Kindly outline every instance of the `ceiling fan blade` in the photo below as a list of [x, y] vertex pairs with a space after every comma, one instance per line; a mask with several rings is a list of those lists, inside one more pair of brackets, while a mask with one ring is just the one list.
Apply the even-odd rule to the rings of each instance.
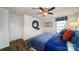
[[45, 10], [41, 7], [38, 8], [43, 11]]
[[56, 8], [54, 7], [51, 8], [47, 11], [50, 11]]
[[48, 14], [54, 14], [50, 12], [49, 12]]

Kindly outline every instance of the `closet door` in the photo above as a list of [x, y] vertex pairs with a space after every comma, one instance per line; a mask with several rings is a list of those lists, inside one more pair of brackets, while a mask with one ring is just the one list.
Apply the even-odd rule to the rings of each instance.
[[21, 16], [14, 15], [10, 14], [9, 21], [10, 19], [9, 23], [10, 21], [10, 41], [22, 38], [22, 22], [23, 20]]
[[4, 48], [9, 46], [9, 24], [8, 21], [9, 23], [8, 18], [8, 10], [6, 9], [0, 8], [0, 49]]

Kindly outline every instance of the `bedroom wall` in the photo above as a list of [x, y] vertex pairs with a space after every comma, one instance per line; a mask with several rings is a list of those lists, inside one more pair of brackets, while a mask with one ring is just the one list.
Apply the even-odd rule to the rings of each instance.
[[78, 16], [77, 18], [78, 28], [77, 29], [79, 30], [79, 12], [77, 16]]
[[[26, 40], [33, 37], [38, 35], [42, 33], [42, 29], [43, 25], [42, 27], [43, 23], [42, 25], [42, 20], [35, 18], [30, 16], [24, 15], [23, 28], [23, 36], [24, 40]], [[37, 30], [32, 27], [32, 24], [33, 20], [38, 20], [39, 24], [39, 26], [40, 30]]]
[[23, 38], [23, 32], [22, 34], [23, 30], [23, 17], [22, 16], [14, 15], [10, 14], [9, 16], [10, 28], [10, 41], [15, 40], [21, 38]]
[[[43, 28], [43, 32], [52, 31], [50, 32], [56, 33], [56, 24], [55, 19], [57, 18], [51, 18], [53, 19], [48, 19], [43, 21], [43, 25], [45, 22], [52, 22], [52, 27], [45, 27]], [[75, 13], [77, 14], [69, 15], [68, 14], [68, 18], [67, 25], [72, 22], [77, 22], [77, 21], [79, 18], [79, 13]], [[62, 16], [61, 15], [61, 17], [62, 17]]]
[[72, 22], [77, 22], [78, 12], [77, 14], [71, 15], [68, 16], [68, 18], [67, 25]]
[[0, 8], [0, 49], [4, 48], [5, 47], [9, 46], [9, 23], [8, 16], [9, 14], [7, 9]]
[[55, 18], [51, 18], [53, 19], [45, 19], [43, 20], [43, 24], [44, 26], [44, 23], [48, 22], [52, 22], [52, 27], [45, 27], [43, 26], [43, 32], [51, 32], [56, 33], [56, 29]]

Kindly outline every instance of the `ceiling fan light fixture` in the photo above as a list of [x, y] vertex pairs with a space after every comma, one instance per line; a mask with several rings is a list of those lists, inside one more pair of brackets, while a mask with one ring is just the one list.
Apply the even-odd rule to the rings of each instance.
[[43, 15], [46, 16], [49, 14], [45, 12], [44, 11]]
[[49, 12], [52, 11], [54, 8], [55, 10], [55, 7], [49, 8], [51, 9], [47, 9], [40, 7], [39, 8], [42, 12], [38, 14], [42, 14], [42, 16], [46, 16], [54, 14], [52, 13], [54, 12]]

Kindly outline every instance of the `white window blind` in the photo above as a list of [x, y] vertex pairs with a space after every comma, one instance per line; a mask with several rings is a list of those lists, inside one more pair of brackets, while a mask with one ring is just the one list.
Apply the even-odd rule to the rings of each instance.
[[57, 30], [58, 33], [63, 29], [66, 27], [67, 21], [65, 20], [61, 21], [58, 21], [56, 22]]

